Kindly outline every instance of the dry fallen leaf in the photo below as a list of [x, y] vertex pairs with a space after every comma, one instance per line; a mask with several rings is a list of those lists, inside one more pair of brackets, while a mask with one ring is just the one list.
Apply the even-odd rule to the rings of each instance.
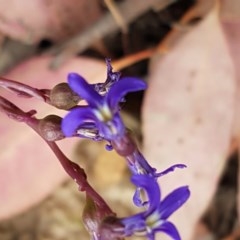
[[[237, 82], [236, 92], [236, 107], [237, 109], [235, 115], [234, 134], [234, 138], [237, 140], [239, 148], [240, 134], [240, 103], [239, 105], [240, 99], [240, 72], [239, 68], [240, 60], [240, 44], [239, 46], [240, 38], [240, 2], [236, 0], [219, 0], [219, 3], [221, 3], [220, 14], [221, 20], [220, 18], [221, 25], [225, 35], [226, 39], [230, 52], [234, 64]], [[238, 192], [238, 218], [240, 215], [240, 192]], [[240, 179], [240, 173], [238, 177]]]
[[11, 0], [8, 1], [0, 0], [0, 31], [10, 37], [28, 43], [34, 43], [38, 42], [42, 39], [47, 39], [55, 41], [60, 41], [67, 37], [72, 35], [82, 30], [98, 19], [101, 13], [99, 2], [96, 0], [91, 1], [85, 0], [67, 0], [69, 1], [61, 0], [57, 1], [51, 0], [29, 0], [25, 1]]
[[[1, 114], [1, 121], [0, 128], [1, 134], [0, 143], [1, 147], [0, 160], [0, 190], [1, 194], [0, 201], [0, 219], [9, 217], [25, 210], [31, 206], [37, 203], [44, 198], [58, 185], [68, 176], [62, 169], [59, 162], [41, 138], [24, 124], [13, 121], [3, 114]], [[51, 88], [57, 83], [66, 81], [66, 77], [69, 72], [77, 72], [88, 79], [90, 83], [104, 81], [106, 74], [105, 63], [85, 58], [80, 58], [71, 60], [62, 68], [55, 72], [48, 70], [48, 64], [51, 58], [45, 57], [31, 59], [21, 64], [6, 75], [7, 78], [26, 83], [34, 87], [43, 88]], [[11, 93], [6, 94], [5, 90], [1, 89], [1, 95], [7, 97], [17, 105], [27, 111], [34, 108], [38, 110], [37, 117], [43, 117], [50, 113], [56, 112], [62, 115], [67, 113], [54, 110], [54, 108], [47, 105], [34, 99], [27, 99], [18, 97]], [[79, 139], [66, 139], [59, 143], [66, 154], [72, 159], [71, 153], [75, 143]]]
[[190, 32], [163, 58], [155, 56], [150, 67], [149, 87], [147, 91], [143, 110], [144, 136], [145, 153], [147, 158], [157, 169], [162, 170], [175, 163], [185, 163], [189, 168], [182, 170], [177, 170], [172, 174], [162, 177], [159, 181], [164, 195], [181, 185], [190, 185], [191, 198], [184, 207], [174, 214], [172, 220], [178, 228], [183, 240], [190, 240], [197, 222], [207, 207], [215, 192], [218, 182], [226, 161], [229, 147], [232, 137], [232, 132], [235, 113], [236, 82], [233, 65], [219, 20], [216, 7], [201, 23]]
[[[188, 203], [174, 215], [172, 221], [177, 225], [183, 240], [190, 240], [197, 222], [209, 203], [216, 189], [220, 175], [224, 167], [229, 146], [233, 135], [236, 131], [234, 127], [236, 120], [236, 114], [237, 84], [234, 66], [227, 41], [221, 27], [217, 10], [215, 9], [206, 18], [203, 22], [187, 35], [162, 59], [156, 55], [151, 64], [151, 72], [143, 110], [145, 155], [151, 164], [161, 170], [175, 163], [187, 163], [188, 168], [163, 177], [159, 180], [164, 195], [175, 188], [182, 185], [189, 185], [192, 195]], [[0, 190], [2, 194], [0, 200], [0, 218], [9, 216], [23, 210], [42, 199], [58, 184], [66, 177], [59, 164], [42, 141], [23, 125], [11, 121], [3, 115], [1, 130], [2, 135], [7, 137], [0, 139], [2, 149], [8, 149], [0, 154]], [[33, 60], [22, 65], [11, 73], [7, 77], [30, 83], [34, 86], [42, 88], [54, 85], [49, 79], [64, 81], [68, 71], [76, 71], [94, 81], [104, 80], [105, 70], [104, 64], [84, 59], [74, 61], [57, 72], [49, 72], [46, 68], [48, 59], [42, 58]], [[49, 111], [41, 104], [31, 102], [23, 105], [27, 110], [36, 104], [40, 110], [40, 115], [44, 116]], [[65, 147], [69, 154], [73, 145], [64, 141]], [[27, 145], [33, 154], [27, 156]], [[17, 103], [22, 104], [19, 100], [11, 94], [11, 99], [16, 99]]]

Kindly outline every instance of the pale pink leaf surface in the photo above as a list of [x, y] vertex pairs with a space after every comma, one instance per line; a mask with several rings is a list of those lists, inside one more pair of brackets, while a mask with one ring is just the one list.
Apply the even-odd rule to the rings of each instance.
[[[238, 83], [237, 88], [236, 104], [237, 108], [234, 127], [234, 137], [238, 142], [238, 146], [239, 148], [240, 132], [240, 77], [240, 71], [239, 67], [240, 63], [240, 44], [239, 46], [240, 40], [240, 2], [237, 0], [220, 0], [219, 2], [221, 3], [220, 14], [221, 20], [220, 18], [222, 28], [223, 28], [229, 49], [234, 63], [236, 75], [237, 83]], [[240, 215], [240, 172], [238, 178], [238, 202], [237, 206], [238, 210], [238, 218]]]
[[[0, 157], [0, 219], [9, 217], [13, 215], [21, 212], [39, 202], [45, 197], [68, 176], [63, 170], [54, 154], [50, 150], [47, 145], [36, 133], [23, 123], [16, 122], [10, 119], [1, 112], [1, 116], [0, 133], [1, 131], [0, 144], [1, 148]], [[106, 68], [104, 62], [83, 58], [74, 59], [68, 62], [65, 66], [58, 70], [53, 72], [48, 69], [50, 58], [45, 57], [31, 59], [18, 66], [4, 77], [28, 84], [34, 87], [43, 88], [50, 88], [60, 82], [65, 82], [68, 72], [77, 72], [83, 76], [91, 83], [104, 81], [106, 73]], [[6, 93], [6, 90], [0, 89], [0, 94], [4, 96], [26, 111], [33, 109], [38, 110], [37, 118], [40, 118], [52, 113], [56, 113], [63, 117], [66, 113], [65, 111], [55, 110], [54, 108], [35, 99], [18, 98], [14, 93]], [[71, 160], [73, 156], [72, 152], [75, 144], [80, 139], [66, 139], [59, 143], [63, 151]]]
[[190, 185], [191, 196], [186, 205], [173, 215], [171, 219], [177, 226], [183, 239], [190, 240], [193, 234], [196, 223], [206, 209], [215, 192], [219, 178], [224, 167], [231, 139], [235, 110], [236, 83], [233, 66], [220, 24], [217, 11], [213, 10], [203, 21], [183, 38], [167, 55], [162, 58], [155, 56], [150, 67], [149, 87], [147, 91], [143, 109], [143, 115], [144, 147], [146, 156], [150, 163], [159, 170], [163, 170], [173, 164], [180, 163], [186, 164], [189, 168], [182, 170], [178, 170], [159, 179], [164, 196], [177, 187], [184, 185]]
[[234, 129], [234, 137], [239, 140], [240, 138], [240, 126], [239, 122], [240, 118], [240, 93], [239, 95], [240, 87], [240, 72], [239, 68], [240, 60], [240, 48], [239, 44], [240, 38], [240, 2], [236, 0], [221, 0], [220, 17], [220, 21], [227, 43], [234, 64], [237, 81], [237, 89], [236, 102], [237, 108]]
[[99, 3], [95, 0], [91, 1], [85, 0], [57, 0], [59, 1], [51, 0], [26, 0], [22, 1], [16, 0], [0, 0], [0, 30], [7, 36], [29, 43], [35, 43], [43, 39], [50, 39], [56, 41], [60, 41], [69, 36], [82, 30], [98, 19], [101, 14]]

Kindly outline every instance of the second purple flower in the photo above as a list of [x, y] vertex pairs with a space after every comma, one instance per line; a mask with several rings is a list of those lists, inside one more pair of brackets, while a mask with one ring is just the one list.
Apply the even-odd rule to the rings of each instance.
[[65, 136], [71, 136], [77, 133], [80, 128], [92, 130], [94, 132], [97, 131], [95, 140], [100, 139], [104, 139], [110, 141], [118, 138], [124, 135], [125, 131], [125, 127], [120, 116], [119, 111], [119, 104], [127, 93], [132, 92], [138, 91], [146, 89], [146, 83], [138, 79], [129, 77], [122, 78], [118, 81], [114, 83], [106, 94], [102, 96], [95, 90], [93, 86], [87, 83], [85, 79], [79, 75], [75, 73], [70, 73], [68, 76], [68, 83], [72, 90], [76, 93], [82, 98], [86, 100], [88, 104], [87, 106], [78, 106], [70, 110], [69, 114], [63, 119], [62, 124], [62, 129]]

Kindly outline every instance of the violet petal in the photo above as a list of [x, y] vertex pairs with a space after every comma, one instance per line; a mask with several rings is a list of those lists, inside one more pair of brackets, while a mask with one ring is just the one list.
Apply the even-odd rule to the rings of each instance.
[[80, 97], [87, 101], [90, 106], [97, 108], [103, 102], [103, 98], [95, 91], [93, 86], [89, 84], [88, 83], [84, 78], [76, 73], [70, 73], [68, 76], [68, 83], [72, 90], [77, 93]]
[[108, 104], [109, 104], [111, 109], [118, 109], [118, 104], [127, 93], [132, 92], [138, 91], [146, 89], [147, 86], [145, 82], [139, 79], [131, 77], [123, 77], [125, 78], [121, 78], [119, 81], [112, 85], [106, 97], [107, 99]]
[[131, 179], [134, 184], [138, 187], [139, 187], [143, 188], [146, 192], [148, 196], [149, 202], [148, 210], [143, 214], [146, 216], [147, 216], [157, 209], [159, 205], [161, 195], [159, 186], [155, 179], [147, 175], [133, 175]]
[[68, 137], [72, 136], [76, 131], [80, 125], [81, 125], [89, 120], [95, 120], [95, 117], [92, 111], [89, 107], [78, 107], [73, 109], [63, 118], [62, 123], [62, 130], [65, 136]]
[[190, 195], [190, 192], [188, 186], [184, 186], [178, 188], [165, 197], [163, 201], [161, 203], [159, 208], [159, 212], [161, 216], [161, 219], [166, 219], [174, 212], [179, 208], [186, 202]]
[[181, 240], [181, 238], [176, 227], [170, 222], [167, 221], [162, 224], [161, 225], [161, 226], [153, 230], [156, 232], [160, 231], [165, 233], [170, 236], [173, 240]]

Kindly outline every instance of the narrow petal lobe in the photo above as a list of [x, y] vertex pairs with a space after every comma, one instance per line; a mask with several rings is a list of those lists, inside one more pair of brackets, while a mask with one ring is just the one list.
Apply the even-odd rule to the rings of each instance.
[[174, 225], [170, 222], [167, 221], [163, 223], [159, 228], [155, 229], [155, 232], [159, 231], [160, 233], [160, 231], [163, 232], [168, 235], [174, 240], [181, 240], [181, 238], [178, 232], [178, 231]]
[[98, 107], [102, 102], [103, 101], [101, 96], [95, 91], [92, 85], [88, 84], [86, 80], [82, 77], [76, 73], [70, 73], [68, 76], [68, 83], [72, 90], [77, 93], [80, 97], [86, 100], [90, 106], [94, 107]]
[[147, 175], [133, 175], [132, 178], [132, 182], [138, 187], [139, 187], [143, 188], [146, 192], [148, 196], [149, 201], [149, 205], [148, 209], [145, 213], [145, 215], [149, 215], [150, 214], [157, 209], [158, 206], [160, 201], [160, 197], [161, 195], [159, 186], [155, 179]]
[[80, 107], [73, 109], [63, 118], [62, 123], [62, 130], [65, 136], [68, 137], [72, 136], [80, 125], [84, 123], [88, 120], [93, 120], [94, 118], [94, 116], [91, 110], [87, 107]]
[[122, 78], [111, 87], [107, 96], [107, 101], [112, 109], [116, 109], [118, 105], [118, 104], [127, 93], [132, 92], [140, 91], [146, 89], [147, 86], [145, 82], [139, 79], [131, 77], [125, 77], [123, 78]]
[[160, 214], [162, 219], [166, 219], [174, 212], [179, 208], [186, 202], [190, 195], [190, 192], [188, 186], [184, 186], [175, 190], [168, 195], [161, 203], [159, 209]]

